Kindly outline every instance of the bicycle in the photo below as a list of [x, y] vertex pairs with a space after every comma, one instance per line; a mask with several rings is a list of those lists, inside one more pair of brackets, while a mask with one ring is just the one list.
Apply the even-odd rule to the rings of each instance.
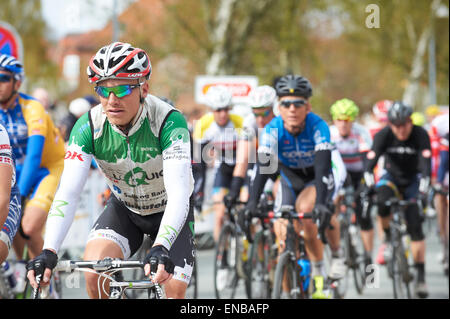
[[396, 197], [394, 197], [383, 204], [390, 207], [392, 218], [390, 224], [391, 233], [390, 246], [392, 249], [391, 257], [388, 261], [388, 271], [392, 279], [394, 299], [412, 298], [410, 285], [414, 277], [410, 269], [409, 256], [410, 256], [409, 245], [410, 240], [405, 222], [404, 211], [408, 205], [414, 204], [418, 204], [417, 199], [401, 200]]
[[[119, 259], [107, 258], [101, 260], [89, 261], [80, 261], [64, 260], [59, 262], [55, 268], [56, 271], [64, 272], [83, 271], [93, 272], [94, 273], [99, 274], [98, 283], [99, 297], [101, 297], [101, 290], [108, 295], [109, 299], [120, 299], [128, 297], [125, 292], [128, 290], [147, 290], [149, 299], [166, 299], [165, 293], [163, 287], [156, 283], [153, 283], [150, 279], [142, 280], [124, 280], [123, 278], [122, 271], [129, 269], [144, 269], [144, 264], [139, 261], [130, 260], [126, 261]], [[151, 269], [151, 277], [155, 276], [157, 268], [157, 261], [152, 260], [150, 261]], [[100, 283], [103, 278], [110, 280], [109, 287], [109, 292], [107, 292], [105, 287], [107, 280], [103, 280], [102, 284]], [[34, 299], [38, 298], [39, 287], [34, 290]], [[36, 281], [39, 283], [38, 276]]]
[[275, 240], [275, 235], [273, 231], [273, 226], [268, 214], [273, 210], [273, 201], [269, 200], [266, 196], [263, 196], [257, 208], [257, 213], [247, 217], [249, 219], [258, 218], [260, 223], [252, 225], [258, 227], [253, 236], [250, 232], [250, 229], [244, 229], [245, 233], [251, 244], [248, 266], [247, 266], [249, 282], [248, 280], [250, 298], [266, 299], [271, 297], [278, 252]]
[[[340, 226], [340, 235], [345, 254], [345, 261], [348, 271], [352, 270], [355, 287], [358, 294], [362, 295], [365, 284], [366, 277], [365, 272], [364, 247], [363, 247], [359, 228], [356, 224], [354, 218], [356, 217], [354, 208], [355, 200], [359, 200], [355, 195], [355, 190], [351, 185], [338, 191], [342, 201], [338, 218]], [[338, 292], [342, 298], [345, 294], [348, 286], [346, 274], [344, 282], [341, 279]], [[368, 213], [367, 210], [362, 212], [364, 215]]]
[[[275, 271], [272, 295], [272, 299], [281, 299], [283, 290], [283, 281], [288, 293], [287, 297], [291, 299], [305, 299], [309, 297], [308, 289], [310, 282], [310, 276], [309, 271], [305, 271], [308, 263], [303, 268], [299, 265], [298, 260], [308, 260], [303, 238], [302, 234], [297, 234], [294, 228], [293, 220], [298, 219], [313, 218], [313, 213], [297, 213], [292, 206], [282, 206], [278, 213], [269, 212], [266, 217], [273, 218], [283, 218], [288, 220], [287, 230], [285, 244], [285, 249], [279, 256]], [[297, 259], [297, 250], [300, 254]]]
[[231, 207], [226, 205], [224, 221], [215, 250], [214, 275], [214, 283], [215, 297], [218, 299], [233, 299], [236, 295], [236, 293], [240, 280], [244, 281], [244, 287], [247, 297], [250, 298], [251, 294], [249, 290], [249, 282], [246, 269], [246, 263], [248, 259], [248, 241], [237, 221], [238, 210], [236, 208], [237, 205], [246, 204], [240, 201]]

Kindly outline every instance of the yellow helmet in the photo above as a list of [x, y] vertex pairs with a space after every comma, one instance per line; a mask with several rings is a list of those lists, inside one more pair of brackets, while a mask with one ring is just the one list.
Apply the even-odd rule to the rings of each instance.
[[426, 123], [426, 119], [424, 115], [420, 112], [413, 112], [411, 115], [411, 119], [413, 124], [418, 126], [422, 126]]
[[425, 113], [427, 116], [432, 117], [439, 115], [441, 112], [439, 106], [434, 104], [435, 105], [431, 105], [426, 108]]

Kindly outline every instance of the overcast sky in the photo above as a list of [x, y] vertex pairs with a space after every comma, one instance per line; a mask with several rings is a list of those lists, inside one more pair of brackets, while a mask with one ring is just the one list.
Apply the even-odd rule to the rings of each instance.
[[[43, 16], [51, 29], [51, 33], [48, 38], [54, 39], [58, 39], [70, 33], [78, 33], [103, 28], [112, 16], [112, 11], [114, 0], [71, 0], [67, 1], [55, 0], [41, 0]], [[130, 1], [128, 0], [117, 0], [118, 13], [122, 12]]]

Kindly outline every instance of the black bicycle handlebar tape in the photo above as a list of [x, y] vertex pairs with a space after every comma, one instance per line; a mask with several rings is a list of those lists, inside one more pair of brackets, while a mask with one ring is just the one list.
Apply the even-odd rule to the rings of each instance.
[[32, 299], [38, 299], [38, 295], [40, 288], [40, 283], [44, 274], [45, 269], [43, 260], [38, 260], [34, 263], [34, 267], [33, 268], [35, 272], [35, 276], [36, 280], [38, 286], [33, 291]]

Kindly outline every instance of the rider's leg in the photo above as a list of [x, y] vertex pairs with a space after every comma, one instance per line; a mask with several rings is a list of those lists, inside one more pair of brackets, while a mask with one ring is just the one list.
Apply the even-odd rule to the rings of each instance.
[[[93, 239], [88, 242], [85, 249], [84, 256], [84, 260], [100, 260], [106, 257], [125, 259], [122, 250], [118, 244], [110, 240], [102, 239]], [[107, 280], [102, 278], [99, 283], [99, 275], [89, 272], [85, 272], [86, 287], [89, 297], [93, 299], [101, 298], [104, 299], [108, 297], [109, 291], [109, 280], [105, 284], [104, 281]], [[103, 289], [105, 286], [106, 294]]]
[[9, 251], [7, 245], [1, 239], [0, 242], [0, 265], [5, 261], [8, 255]]
[[[304, 227], [304, 231], [305, 247], [307, 251], [309, 257], [312, 262], [318, 262], [323, 260], [323, 250], [324, 248], [322, 243], [318, 237], [318, 231], [317, 226], [312, 219], [303, 219], [302, 223]], [[310, 185], [301, 192], [297, 198], [296, 203], [296, 208], [297, 212], [302, 213], [309, 213], [313, 211], [315, 204], [316, 194], [316, 190], [314, 185]]]
[[440, 237], [442, 245], [443, 244], [448, 243], [449, 238], [448, 229], [448, 209], [447, 200], [446, 196], [445, 196], [441, 194], [436, 194], [434, 200], [438, 218], [439, 232]]
[[214, 203], [215, 220], [213, 232], [213, 237], [215, 242], [218, 242], [219, 237], [221, 229], [223, 224], [223, 220], [225, 213], [225, 205], [223, 204], [223, 200], [225, 196], [228, 192], [228, 189], [224, 188], [219, 188], [214, 190], [214, 193], [212, 198]]
[[25, 209], [24, 214], [22, 220], [22, 227], [24, 234], [30, 238], [21, 242], [22, 236], [16, 236], [16, 238], [19, 237], [19, 244], [17, 252], [23, 254], [23, 248], [20, 244], [26, 243], [28, 247], [29, 251], [29, 257], [33, 258], [40, 254], [42, 250], [43, 244], [42, 232], [44, 228], [46, 222], [48, 211], [45, 210], [39, 207], [27, 205]]
[[182, 281], [178, 280], [172, 278], [168, 283], [164, 285], [166, 293], [167, 298], [180, 299], [184, 299], [186, 291], [188, 284]]

